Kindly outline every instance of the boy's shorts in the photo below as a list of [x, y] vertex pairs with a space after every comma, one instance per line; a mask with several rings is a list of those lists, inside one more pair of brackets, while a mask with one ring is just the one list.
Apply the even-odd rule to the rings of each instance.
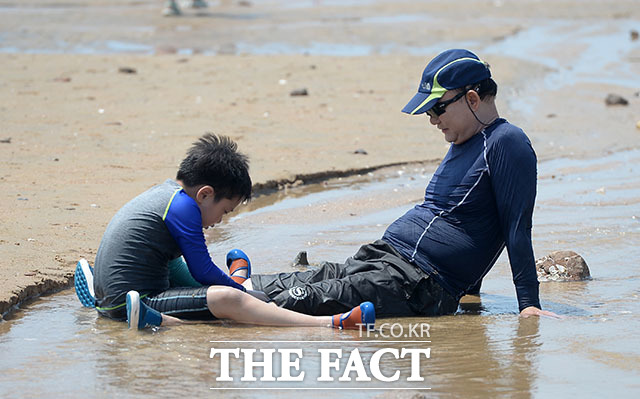
[[279, 306], [306, 314], [317, 315], [331, 315], [349, 310], [365, 301], [373, 302], [378, 317], [431, 316], [454, 313], [458, 307], [458, 300], [443, 289], [437, 281], [418, 267], [410, 263], [390, 245], [384, 241], [378, 240], [373, 243], [362, 246], [354, 256], [346, 260], [344, 264], [325, 262], [317, 269], [307, 271], [269, 275], [251, 275], [253, 289], [262, 291]]
[[[141, 294], [141, 300], [150, 307], [164, 314], [186, 320], [197, 320], [202, 321], [215, 320], [216, 318], [208, 309], [206, 297], [208, 286], [194, 288], [190, 287], [171, 288], [156, 295], [151, 296]], [[109, 309], [98, 309], [101, 314], [110, 318], [118, 320], [126, 320], [126, 303]]]

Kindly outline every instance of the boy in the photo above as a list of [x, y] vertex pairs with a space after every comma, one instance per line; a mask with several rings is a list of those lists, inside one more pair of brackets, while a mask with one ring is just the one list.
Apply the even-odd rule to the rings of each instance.
[[[294, 312], [268, 304], [246, 293], [246, 288], [228, 276], [213, 263], [208, 252], [202, 228], [209, 228], [220, 222], [224, 214], [231, 212], [243, 201], [251, 198], [251, 187], [247, 158], [237, 151], [237, 145], [227, 137], [204, 134], [188, 152], [177, 173], [177, 181], [169, 180], [144, 192], [121, 208], [108, 225], [96, 256], [93, 284], [96, 310], [102, 315], [117, 320], [128, 320], [130, 328], [143, 328], [149, 325], [171, 325], [181, 323], [185, 320], [208, 320], [224, 318], [244, 323], [268, 325], [331, 326], [337, 328], [357, 328], [360, 323], [373, 324], [376, 319], [372, 304], [364, 303], [348, 312], [332, 317], [315, 317]], [[186, 286], [171, 288], [169, 263], [175, 264], [182, 255], [189, 272], [201, 287]], [[91, 278], [91, 272], [85, 260], [78, 263], [78, 281]], [[249, 263], [242, 252], [230, 257], [230, 263], [239, 259]]]

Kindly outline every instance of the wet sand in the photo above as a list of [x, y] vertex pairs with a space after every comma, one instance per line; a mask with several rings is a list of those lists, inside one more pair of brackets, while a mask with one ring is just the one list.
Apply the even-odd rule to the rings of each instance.
[[[283, 2], [257, 1], [249, 7], [226, 1], [203, 12], [188, 11], [183, 18], [161, 18], [158, 1], [69, 3], [47, 1], [0, 2], [0, 60], [3, 66], [0, 95], [1, 158], [0, 251], [0, 315], [25, 299], [69, 285], [75, 263], [80, 256], [93, 260], [105, 225], [121, 205], [140, 192], [172, 175], [187, 147], [205, 130], [230, 135], [250, 157], [257, 192], [286, 182], [307, 181], [325, 176], [391, 164], [440, 159], [447, 148], [439, 132], [422, 117], [409, 117], [398, 112], [414, 92], [425, 61], [446, 47], [469, 46], [490, 64], [500, 87], [498, 103], [502, 115], [527, 131], [540, 158], [600, 156], [616, 150], [638, 147], [639, 96], [640, 48], [628, 35], [640, 18], [635, 2], [496, 2], [480, 1], [452, 4], [369, 1], [337, 2], [302, 2], [290, 7]], [[610, 91], [625, 96], [631, 103], [625, 107], [606, 107], [603, 100]], [[305, 87], [310, 95], [292, 98], [290, 91]], [[136, 73], [119, 73], [121, 67], [133, 68]], [[368, 155], [354, 154], [357, 149], [365, 149]]]

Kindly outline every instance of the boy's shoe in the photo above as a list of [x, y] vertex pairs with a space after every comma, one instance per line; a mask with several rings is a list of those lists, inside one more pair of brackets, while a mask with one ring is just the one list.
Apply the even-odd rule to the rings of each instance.
[[226, 257], [226, 263], [229, 270], [229, 274], [232, 279], [239, 284], [241, 284], [251, 276], [251, 265], [250, 261], [248, 257], [242, 250], [238, 249], [234, 249], [229, 251]]
[[165, 6], [162, 12], [163, 16], [177, 16], [181, 15], [181, 12], [176, 3], [175, 0], [167, 0], [165, 4]]
[[138, 291], [129, 291], [126, 296], [126, 300], [127, 318], [129, 329], [142, 329], [149, 326], [160, 326], [162, 321], [162, 315], [157, 311], [151, 308], [141, 301]]
[[85, 258], [81, 258], [78, 262], [74, 274], [74, 284], [76, 295], [84, 307], [95, 308], [95, 297], [93, 285], [93, 270]]
[[375, 312], [374, 305], [370, 302], [364, 302], [348, 312], [332, 316], [332, 327], [340, 329], [370, 330], [375, 324]]
[[203, 8], [207, 8], [208, 6], [207, 2], [203, 0], [193, 0], [191, 4], [191, 8], [198, 9]]

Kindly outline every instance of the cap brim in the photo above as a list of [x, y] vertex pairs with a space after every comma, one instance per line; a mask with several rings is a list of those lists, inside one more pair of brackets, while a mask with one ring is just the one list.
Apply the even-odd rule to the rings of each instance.
[[413, 115], [423, 113], [431, 109], [434, 105], [444, 93], [438, 95], [434, 93], [424, 93], [418, 92], [405, 106], [402, 110], [402, 112]]

